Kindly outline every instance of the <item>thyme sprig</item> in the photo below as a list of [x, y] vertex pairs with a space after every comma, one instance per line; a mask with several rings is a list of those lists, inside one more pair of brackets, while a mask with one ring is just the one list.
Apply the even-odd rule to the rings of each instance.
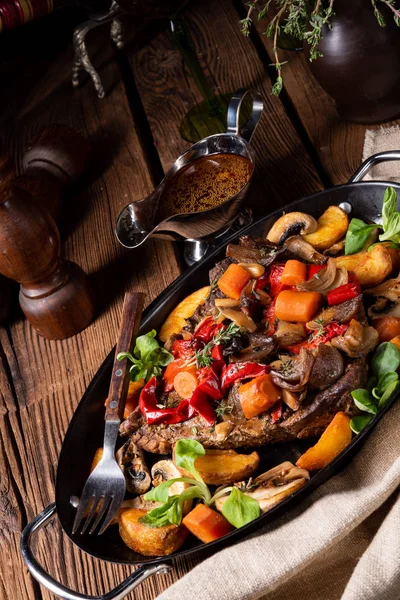
[[[318, 47], [323, 35], [323, 27], [331, 28], [334, 15], [334, 0], [329, 0], [328, 7], [320, 0], [273, 0], [254, 0], [246, 3], [247, 13], [240, 23], [242, 33], [246, 36], [250, 35], [253, 18], [253, 13], [257, 12], [257, 20], [259, 21], [268, 16], [271, 5], [276, 7], [276, 14], [272, 17], [264, 34], [273, 38], [273, 48], [274, 62], [272, 66], [276, 68], [277, 76], [271, 92], [275, 95], [279, 95], [283, 87], [282, 68], [286, 63], [280, 60], [277, 47], [278, 37], [281, 31], [286, 34], [306, 43], [310, 46], [309, 61], [314, 60], [322, 55]], [[376, 19], [381, 27], [386, 26], [386, 21], [379, 7], [385, 5], [392, 13], [396, 25], [400, 27], [400, 9], [396, 7], [397, 0], [371, 0], [372, 5]]]
[[195, 356], [198, 369], [199, 368], [212, 366], [211, 365], [213, 361], [211, 354], [213, 347], [221, 344], [225, 346], [235, 337], [241, 334], [242, 328], [234, 323], [232, 322], [224, 329], [220, 331], [215, 335], [211, 341], [206, 344], [202, 350], [197, 351]]

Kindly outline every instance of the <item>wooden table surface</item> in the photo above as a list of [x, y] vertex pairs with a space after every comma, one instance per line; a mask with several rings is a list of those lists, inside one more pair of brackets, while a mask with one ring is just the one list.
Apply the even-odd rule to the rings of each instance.
[[[70, 87], [71, 27], [82, 18], [78, 11], [66, 9], [50, 17], [0, 37], [0, 67], [2, 94], [0, 101], [1, 140], [0, 150], [13, 156], [19, 166], [26, 143], [43, 124], [53, 122], [69, 124], [92, 141], [93, 151], [90, 172], [81, 186], [65, 200], [61, 228], [64, 256], [78, 262], [91, 276], [98, 301], [99, 315], [83, 333], [63, 341], [49, 341], [39, 337], [17, 310], [14, 321], [0, 331], [0, 599], [48, 599], [54, 597], [31, 578], [19, 552], [20, 529], [53, 500], [57, 460], [67, 426], [89, 382], [115, 343], [125, 289], [145, 291], [149, 303], [185, 269], [179, 246], [155, 239], [136, 251], [123, 251], [113, 234], [115, 218], [126, 203], [147, 195], [180, 153], [190, 145], [179, 135], [179, 125], [186, 112], [202, 99], [197, 88], [161, 23], [133, 38], [122, 52], [114, 52], [107, 39], [107, 27], [91, 36], [92, 57], [108, 90], [106, 98], [99, 101], [88, 79], [76, 91]], [[248, 39], [242, 36], [238, 22], [246, 10], [239, 0], [193, 0], [184, 14], [206, 77], [216, 93], [231, 93], [239, 87], [256, 88], [262, 95], [266, 107], [253, 141], [257, 156], [256, 180], [250, 202], [258, 215], [330, 185], [346, 182], [361, 162], [365, 126], [343, 122], [337, 114], [333, 103], [313, 78], [302, 53], [283, 52], [285, 88], [279, 99], [271, 95], [272, 42], [263, 35], [261, 24]], [[76, 549], [54, 521], [40, 534], [36, 549], [38, 557], [51, 574], [70, 587], [91, 594], [102, 593], [118, 584], [132, 569], [95, 560]], [[145, 582], [136, 592], [135, 599], [152, 600], [196, 564], [195, 560], [180, 560], [173, 574], [161, 576]]]

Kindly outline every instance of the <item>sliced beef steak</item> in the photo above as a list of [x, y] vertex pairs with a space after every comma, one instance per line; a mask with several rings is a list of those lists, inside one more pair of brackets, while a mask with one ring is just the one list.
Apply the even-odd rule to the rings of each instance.
[[367, 379], [367, 369], [365, 360], [361, 359], [349, 364], [341, 378], [329, 388], [314, 395], [296, 412], [282, 422], [273, 424], [268, 413], [248, 420], [244, 418], [235, 385], [231, 390], [228, 398], [221, 401], [220, 407], [226, 409], [215, 426], [211, 428], [200, 415], [185, 422], [173, 425], [148, 425], [137, 408], [120, 426], [121, 435], [130, 435], [132, 441], [151, 453], [170, 453], [173, 445], [179, 438], [190, 438], [201, 442], [206, 448], [229, 449], [244, 447], [253, 447], [300, 438], [310, 437], [321, 434], [337, 412], [342, 410], [348, 412], [352, 404], [351, 391], [364, 386]]

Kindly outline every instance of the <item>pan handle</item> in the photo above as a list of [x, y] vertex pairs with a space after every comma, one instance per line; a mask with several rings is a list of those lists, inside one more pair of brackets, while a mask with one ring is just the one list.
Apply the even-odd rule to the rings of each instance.
[[91, 596], [79, 593], [69, 589], [51, 577], [36, 560], [31, 549], [31, 539], [32, 535], [46, 525], [56, 515], [56, 505], [53, 503], [48, 506], [27, 525], [22, 532], [20, 546], [21, 552], [24, 560], [29, 570], [35, 579], [54, 594], [66, 600], [120, 600], [128, 594], [140, 584], [149, 577], [156, 574], [163, 574], [167, 573], [171, 570], [171, 566], [167, 564], [159, 564], [150, 566], [142, 565], [125, 580], [112, 590], [103, 595], [97, 596]]
[[355, 183], [361, 181], [363, 178], [372, 167], [381, 162], [396, 160], [400, 160], [400, 150], [393, 151], [389, 151], [377, 153], [371, 156], [365, 160], [354, 174], [349, 180], [348, 183]]
[[[248, 142], [250, 142], [256, 128], [261, 117], [263, 109], [263, 102], [261, 96], [257, 90], [248, 90], [241, 88], [234, 93], [228, 105], [227, 118], [227, 133], [240, 136]], [[252, 99], [252, 111], [248, 120], [241, 129], [239, 125], [240, 111], [243, 100], [248, 95], [250, 95]]]

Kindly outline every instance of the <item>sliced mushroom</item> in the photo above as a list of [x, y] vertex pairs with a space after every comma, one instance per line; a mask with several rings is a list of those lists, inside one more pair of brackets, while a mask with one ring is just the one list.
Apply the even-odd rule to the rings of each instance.
[[284, 248], [279, 248], [265, 243], [263, 247], [257, 248], [228, 244], [226, 251], [226, 256], [235, 260], [241, 263], [247, 263], [252, 264], [256, 263], [266, 267], [275, 261], [276, 257], [284, 251]]
[[238, 300], [233, 299], [229, 298], [216, 298], [214, 302], [216, 307], [219, 308], [238, 308], [240, 305], [240, 301]]
[[282, 401], [290, 408], [294, 411], [298, 410], [300, 406], [300, 394], [286, 389], [282, 389]]
[[245, 348], [238, 354], [230, 356], [230, 362], [245, 362], [247, 361], [258, 362], [264, 359], [272, 353], [277, 348], [276, 339], [272, 336], [268, 336], [262, 333], [249, 334], [249, 339], [250, 345]]
[[162, 460], [155, 463], [151, 470], [152, 485], [156, 487], [169, 480], [175, 478], [181, 477], [181, 473], [175, 465], [172, 460]]
[[386, 316], [390, 316], [398, 318], [400, 317], [400, 277], [388, 280], [376, 287], [365, 290], [366, 295], [372, 295], [377, 297], [376, 301], [368, 310], [368, 314], [372, 319]]
[[254, 332], [257, 327], [253, 320], [248, 316], [242, 312], [237, 310], [226, 308], [220, 308], [221, 313], [225, 318], [229, 319], [239, 326], [244, 328], [250, 332]]
[[345, 238], [342, 239], [331, 246], [323, 252], [325, 255], [332, 256], [336, 256], [344, 251], [345, 245]]
[[394, 301], [384, 297], [378, 297], [376, 302], [368, 310], [368, 314], [371, 319], [376, 319], [382, 317], [389, 316], [393, 317], [400, 318], [400, 301]]
[[396, 301], [400, 299], [400, 277], [392, 279], [386, 281], [375, 287], [364, 290], [364, 294], [388, 298], [393, 301]]
[[[242, 490], [248, 496], [255, 499], [259, 503], [261, 511], [265, 512], [269, 510], [274, 506], [303, 486], [310, 477], [309, 473], [304, 469], [300, 469], [289, 462], [285, 462], [258, 477], [253, 481], [236, 483], [235, 486]], [[229, 496], [229, 492], [216, 500], [216, 508], [221, 512], [225, 501]]]
[[321, 254], [310, 244], [304, 240], [301, 236], [291, 236], [284, 242], [284, 246], [293, 254], [302, 259], [310, 263], [317, 264], [325, 264], [329, 258]]
[[322, 327], [333, 321], [335, 321], [343, 324], [348, 322], [358, 314], [362, 305], [362, 294], [354, 298], [346, 301], [340, 304], [324, 309], [311, 321], [306, 324], [307, 329], [318, 330]]
[[342, 336], [338, 336], [332, 339], [331, 342], [332, 346], [346, 353], [349, 357], [354, 358], [365, 356], [375, 348], [378, 343], [379, 334], [372, 326], [363, 327], [357, 320], [352, 319], [348, 328]]
[[271, 370], [271, 376], [274, 383], [280, 387], [291, 391], [298, 392], [303, 390], [309, 379], [314, 362], [314, 356], [307, 349], [302, 348], [299, 355], [295, 358], [284, 363], [279, 369], [273, 368]]
[[143, 451], [136, 444], [129, 440], [120, 448], [116, 454], [117, 461], [125, 475], [126, 483], [126, 487], [129, 492], [139, 495], [146, 493], [149, 489], [151, 484], [151, 480], [149, 471], [145, 462]]
[[341, 353], [334, 347], [329, 344], [320, 344], [315, 353], [315, 359], [308, 383], [311, 387], [318, 390], [322, 390], [327, 388], [338, 380], [343, 375], [344, 369], [344, 362]]
[[305, 213], [297, 212], [292, 212], [285, 214], [277, 220], [271, 228], [266, 238], [271, 242], [278, 244], [282, 244], [287, 238], [296, 234], [303, 234], [303, 235], [315, 232], [318, 226], [317, 221], [312, 216]]
[[[180, 478], [183, 476], [182, 471], [177, 468], [172, 460], [161, 460], [154, 464], [151, 470], [152, 482], [155, 487], [171, 479]], [[190, 484], [183, 482], [174, 482], [169, 488], [168, 496], [180, 495]], [[192, 504], [192, 500], [188, 500], [184, 502], [183, 512], [186, 513], [191, 509]], [[189, 474], [185, 473], [186, 477]]]
[[250, 280], [246, 286], [245, 286], [240, 295], [240, 310], [251, 319], [256, 322], [261, 321], [263, 314], [263, 306], [260, 300], [253, 292], [253, 288], [254, 280]]
[[279, 321], [277, 327], [275, 335], [276, 338], [280, 347], [284, 347], [301, 342], [307, 335], [304, 324], [300, 323], [292, 323], [284, 321]]
[[270, 295], [266, 292], [264, 290], [258, 289], [253, 287], [253, 294], [257, 297], [260, 302], [262, 306], [266, 306], [271, 303], [272, 300]]

